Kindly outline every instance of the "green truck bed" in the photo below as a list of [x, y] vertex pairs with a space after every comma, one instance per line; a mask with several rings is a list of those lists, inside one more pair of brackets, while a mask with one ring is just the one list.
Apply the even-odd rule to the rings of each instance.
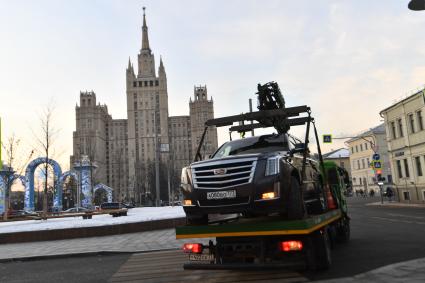
[[249, 219], [241, 219], [234, 222], [200, 226], [186, 226], [176, 227], [176, 239], [201, 238], [230, 237], [253, 236], [282, 235], [302, 235], [308, 234], [337, 220], [343, 216], [339, 209], [334, 209], [323, 214], [311, 216], [305, 219], [293, 221], [283, 220], [277, 217], [273, 217]]

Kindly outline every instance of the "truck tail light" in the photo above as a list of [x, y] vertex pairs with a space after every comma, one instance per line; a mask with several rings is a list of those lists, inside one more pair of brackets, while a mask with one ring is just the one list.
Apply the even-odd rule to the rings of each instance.
[[302, 250], [303, 246], [302, 242], [300, 241], [284, 241], [279, 243], [279, 247], [281, 251], [286, 252], [294, 251], [298, 251]]
[[195, 253], [199, 254], [202, 253], [203, 249], [203, 245], [199, 243], [185, 243], [183, 246], [183, 252], [186, 253]]

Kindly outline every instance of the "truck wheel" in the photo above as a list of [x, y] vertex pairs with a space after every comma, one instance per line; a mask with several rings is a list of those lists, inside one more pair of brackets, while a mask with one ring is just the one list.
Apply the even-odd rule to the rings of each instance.
[[296, 177], [292, 176], [291, 179], [291, 186], [288, 199], [287, 202], [287, 206], [288, 212], [287, 210], [288, 219], [293, 220], [301, 219], [304, 218], [305, 211], [304, 202], [302, 198], [302, 190], [300, 185], [299, 182]]
[[346, 243], [349, 241], [350, 237], [350, 224], [348, 219], [342, 219], [337, 228], [337, 241], [341, 243]]
[[310, 248], [307, 253], [307, 265], [309, 270], [315, 271], [326, 270], [330, 267], [332, 262], [331, 257], [331, 245], [329, 236], [326, 229], [314, 232], [311, 236], [310, 243], [311, 243]]
[[186, 216], [186, 221], [188, 225], [207, 225], [208, 223], [208, 216], [206, 213], [205, 215], [197, 216]]

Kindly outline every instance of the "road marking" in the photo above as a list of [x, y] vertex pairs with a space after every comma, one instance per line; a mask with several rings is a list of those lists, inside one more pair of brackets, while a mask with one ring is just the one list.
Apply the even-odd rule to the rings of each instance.
[[412, 224], [425, 225], [425, 222], [416, 221], [412, 221], [406, 220], [397, 219], [382, 217], [370, 217], [372, 218], [382, 220], [393, 222], [397, 222], [401, 223]]
[[391, 213], [387, 213], [387, 215], [398, 217], [412, 218], [416, 219], [425, 220], [425, 217], [421, 216], [414, 216], [403, 214]]

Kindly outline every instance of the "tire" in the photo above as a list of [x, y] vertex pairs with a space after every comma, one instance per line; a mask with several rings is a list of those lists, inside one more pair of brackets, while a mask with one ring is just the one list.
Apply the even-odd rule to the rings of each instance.
[[206, 214], [204, 215], [199, 216], [195, 216], [187, 215], [186, 218], [186, 223], [189, 225], [207, 225], [208, 223], [208, 215]]
[[330, 268], [332, 262], [331, 255], [331, 244], [327, 229], [322, 230], [314, 232], [310, 237], [310, 248], [307, 252], [307, 266], [309, 270], [314, 271], [319, 271], [326, 270]]
[[287, 215], [289, 220], [294, 220], [303, 219], [305, 215], [305, 209], [304, 202], [302, 196], [302, 189], [298, 180], [296, 177], [292, 176], [291, 178], [290, 191], [288, 195], [287, 204]]
[[342, 219], [337, 228], [337, 236], [336, 238], [339, 243], [347, 243], [350, 239], [350, 224], [348, 219], [344, 218], [345, 219]]

